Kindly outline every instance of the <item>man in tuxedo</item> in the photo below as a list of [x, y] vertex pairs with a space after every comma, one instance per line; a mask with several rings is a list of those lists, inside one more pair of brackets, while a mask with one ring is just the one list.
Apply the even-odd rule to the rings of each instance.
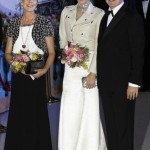
[[144, 65], [143, 75], [142, 88], [144, 91], [150, 89], [150, 39], [149, 41], [150, 37], [150, 0], [125, 0], [125, 1], [129, 7], [131, 7], [133, 9], [137, 10], [137, 11], [142, 17], [144, 21], [145, 27], [145, 39], [146, 45], [145, 43], [144, 58], [145, 58]]
[[105, 13], [100, 25], [99, 35], [98, 39], [97, 60], [97, 83], [102, 101], [104, 112], [106, 126], [108, 146], [108, 150], [133, 150], [134, 123], [135, 98], [136, 99], [138, 95], [139, 88], [141, 85], [142, 71], [143, 65], [143, 55], [145, 43], [144, 38], [144, 27], [143, 20], [139, 14], [134, 11], [134, 12], [125, 5], [123, 0], [105, 0], [109, 6], [109, 11]]
[[[138, 4], [137, 8], [138, 12], [141, 12], [142, 15], [143, 13], [143, 17], [145, 25], [145, 50], [144, 55], [145, 59], [144, 66], [143, 81], [143, 90], [147, 90], [150, 89], [150, 0], [145, 0], [141, 1], [141, 0], [140, 1], [140, 2], [136, 4]], [[139, 10], [141, 10], [140, 7], [141, 9], [142, 7], [142, 11]]]
[[148, 7], [149, 3], [149, 0], [124, 0], [127, 5], [131, 8], [138, 11], [138, 13], [142, 15], [143, 18], [146, 18], [146, 13], [148, 12], [149, 14], [148, 10], [149, 12], [149, 7], [148, 9], [149, 5]]

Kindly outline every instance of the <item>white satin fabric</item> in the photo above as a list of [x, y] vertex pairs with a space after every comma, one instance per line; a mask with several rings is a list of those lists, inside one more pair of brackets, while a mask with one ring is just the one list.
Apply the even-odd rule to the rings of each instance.
[[88, 72], [82, 68], [77, 67], [73, 68], [71, 68], [67, 65], [65, 65], [65, 71], [63, 85], [63, 90], [61, 102], [60, 118], [59, 129], [59, 137], [58, 150], [107, 150], [104, 135], [99, 112], [99, 100], [98, 91], [97, 87], [96, 87], [92, 89], [87, 89], [82, 87], [82, 77], [83, 77], [87, 76]]

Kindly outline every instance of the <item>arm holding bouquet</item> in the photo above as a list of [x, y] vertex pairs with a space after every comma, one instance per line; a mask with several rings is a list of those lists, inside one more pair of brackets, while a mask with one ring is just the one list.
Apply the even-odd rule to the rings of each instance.
[[4, 55], [7, 62], [11, 65], [13, 61], [13, 58], [11, 52], [12, 54], [12, 37], [8, 37], [6, 45], [5, 54], [6, 55]]
[[66, 18], [65, 20], [66, 16], [66, 7], [65, 7], [62, 12], [61, 14], [59, 28], [59, 34], [60, 42], [59, 40], [60, 48], [61, 49], [63, 49], [68, 43], [67, 35], [65, 27], [66, 27], [65, 24]]

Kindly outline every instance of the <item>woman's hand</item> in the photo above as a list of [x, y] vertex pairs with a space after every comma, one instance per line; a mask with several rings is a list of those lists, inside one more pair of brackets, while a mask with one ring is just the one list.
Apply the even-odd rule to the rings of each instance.
[[31, 74], [33, 77], [37, 79], [46, 73], [48, 71], [44, 68], [42, 69], [38, 69], [34, 71], [38, 72], [34, 74]]
[[46, 73], [50, 68], [50, 67], [52, 64], [54, 60], [55, 56], [54, 44], [54, 40], [53, 37], [47, 36], [49, 37], [45, 37], [45, 41], [48, 49], [48, 55], [45, 65], [43, 69], [38, 69], [34, 71], [38, 72], [35, 74], [34, 74], [29, 75], [37, 79]]
[[96, 85], [96, 74], [92, 73], [89, 73], [86, 78], [86, 88], [90, 89], [95, 87]]

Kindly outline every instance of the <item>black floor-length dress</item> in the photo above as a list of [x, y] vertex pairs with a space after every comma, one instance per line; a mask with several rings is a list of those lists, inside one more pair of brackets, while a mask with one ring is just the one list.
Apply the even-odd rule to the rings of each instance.
[[8, 121], [6, 137], [5, 146], [4, 150], [52, 150], [52, 146], [51, 141], [48, 114], [46, 96], [46, 87], [45, 76], [43, 76], [37, 79], [33, 80], [32, 80], [30, 76], [27, 76], [20, 73], [15, 73], [17, 74], [12, 73], [12, 90], [10, 106]]

